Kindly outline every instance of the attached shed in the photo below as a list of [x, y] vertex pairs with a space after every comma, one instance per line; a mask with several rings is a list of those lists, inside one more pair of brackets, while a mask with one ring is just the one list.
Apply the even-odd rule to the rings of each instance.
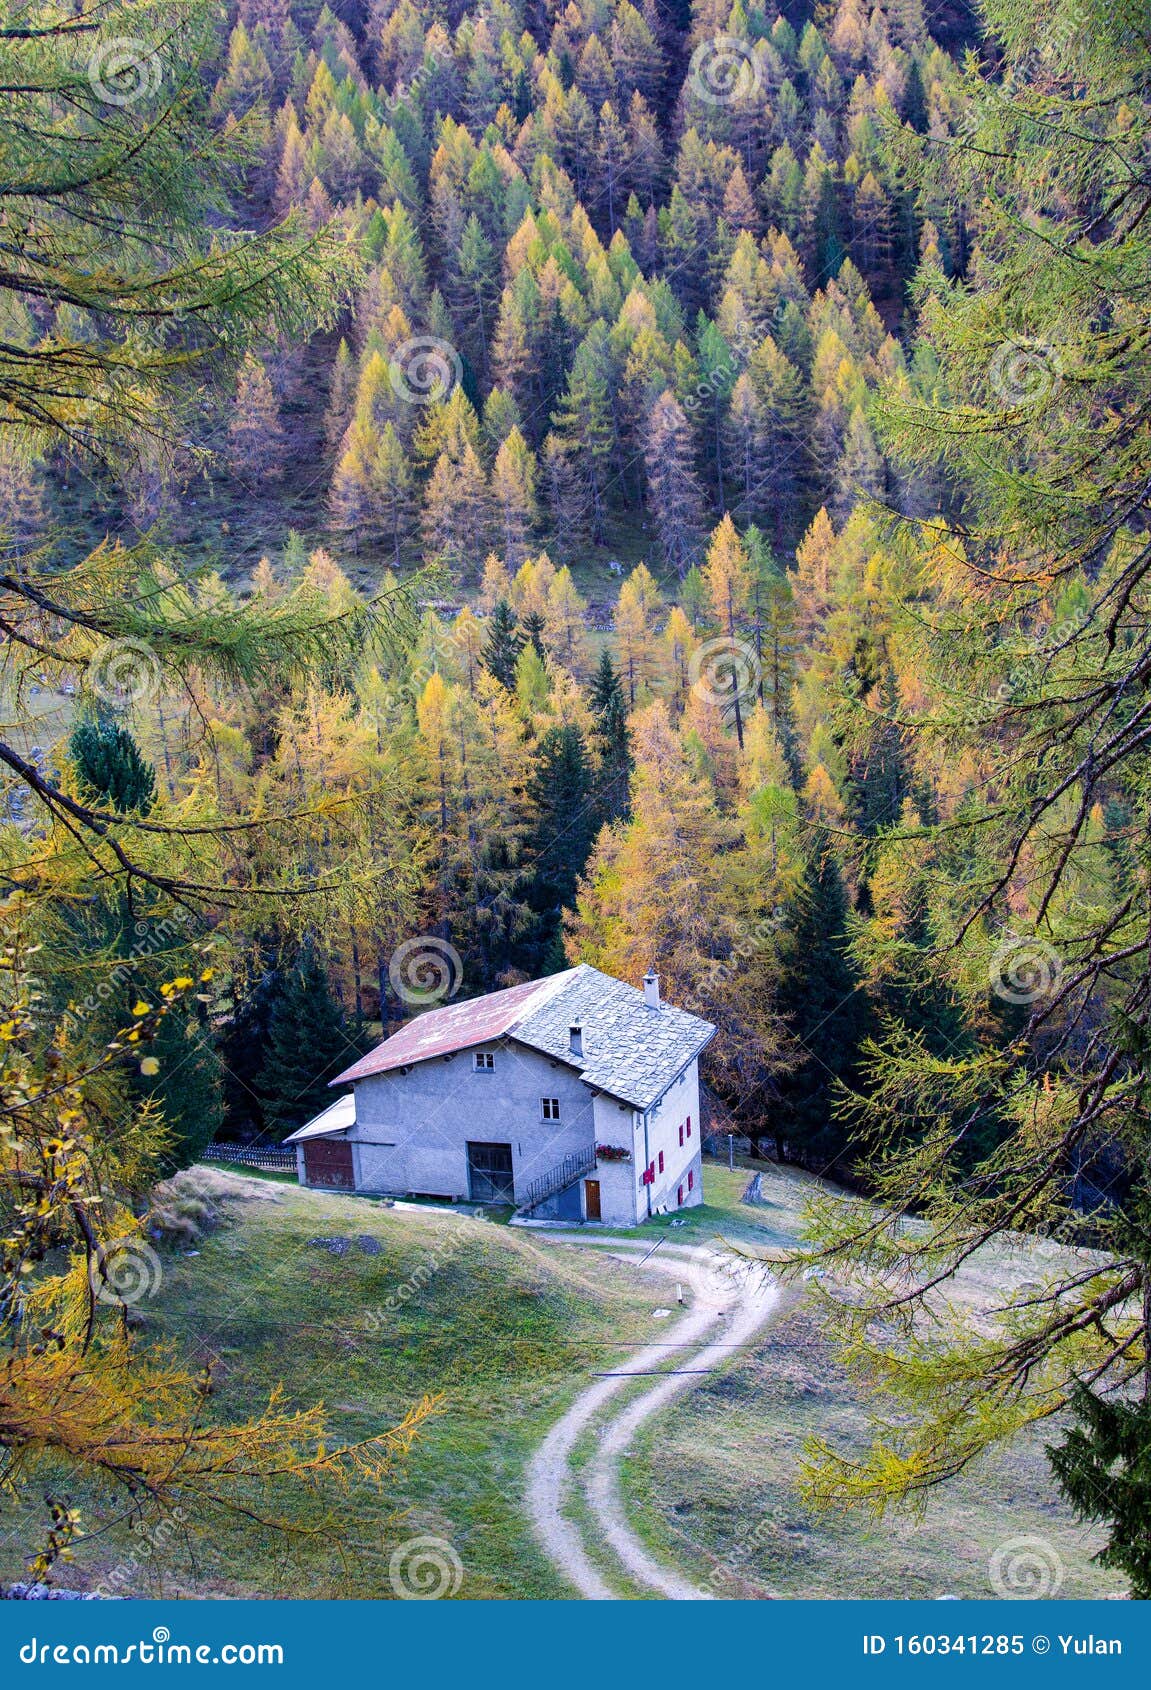
[[337, 1190], [354, 1190], [356, 1186], [352, 1143], [347, 1134], [357, 1121], [354, 1092], [338, 1099], [318, 1116], [289, 1136], [285, 1142], [296, 1147], [298, 1179], [302, 1185]]

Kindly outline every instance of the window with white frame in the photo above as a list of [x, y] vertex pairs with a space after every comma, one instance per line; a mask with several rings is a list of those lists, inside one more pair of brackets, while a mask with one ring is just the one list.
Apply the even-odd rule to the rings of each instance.
[[542, 1119], [556, 1121], [560, 1120], [560, 1099], [552, 1097], [542, 1097], [541, 1102], [541, 1111]]
[[474, 1056], [474, 1067], [476, 1071], [486, 1072], [494, 1070], [494, 1053], [488, 1052], [477, 1052]]

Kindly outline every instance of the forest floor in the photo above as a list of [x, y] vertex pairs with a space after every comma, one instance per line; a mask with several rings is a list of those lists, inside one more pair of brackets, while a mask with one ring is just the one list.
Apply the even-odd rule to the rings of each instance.
[[[256, 1411], [278, 1381], [293, 1406], [326, 1401], [334, 1435], [350, 1440], [384, 1429], [427, 1391], [443, 1397], [387, 1497], [355, 1485], [334, 1513], [303, 1504], [314, 1535], [289, 1546], [242, 1520], [195, 1546], [154, 1520], [82, 1541], [60, 1583], [127, 1594], [390, 1596], [422, 1553], [444, 1572], [448, 1592], [468, 1599], [577, 1596], [582, 1582], [540, 1526], [540, 1499], [611, 1595], [990, 1597], [990, 1557], [1013, 1539], [1040, 1539], [1060, 1567], [1060, 1597], [1119, 1595], [1122, 1582], [1090, 1562], [1099, 1538], [1081, 1529], [1055, 1496], [1039, 1432], [933, 1497], [922, 1520], [842, 1520], [811, 1516], [794, 1491], [803, 1438], [814, 1431], [857, 1444], [864, 1431], [863, 1405], [844, 1380], [802, 1292], [776, 1293], [767, 1281], [746, 1326], [712, 1316], [715, 1258], [726, 1238], [769, 1247], [793, 1243], [809, 1178], [760, 1165], [765, 1202], [743, 1204], [749, 1169], [705, 1165], [705, 1205], [622, 1235], [544, 1234], [432, 1209], [402, 1208], [199, 1167], [180, 1177], [188, 1192], [207, 1193], [223, 1219], [202, 1237], [163, 1247], [159, 1291], [132, 1311], [147, 1336], [172, 1341], [193, 1365], [212, 1364], [219, 1413], [230, 1418]], [[1043, 1269], [1025, 1245], [973, 1267], [962, 1291], [975, 1308], [1009, 1279], [1035, 1278]], [[23, 1519], [9, 1510], [0, 1521], [0, 1579], [18, 1578], [43, 1485]], [[650, 1367], [702, 1370], [614, 1381], [601, 1377]], [[74, 1498], [89, 1524], [99, 1521], [99, 1499]]]

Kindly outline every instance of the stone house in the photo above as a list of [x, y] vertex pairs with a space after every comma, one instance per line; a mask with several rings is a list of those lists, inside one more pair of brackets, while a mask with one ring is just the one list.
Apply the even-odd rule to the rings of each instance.
[[524, 1216], [632, 1226], [656, 1214], [696, 1204], [701, 1200], [699, 1057], [716, 1030], [709, 1022], [661, 1001], [657, 976], [648, 973], [640, 990], [584, 964], [556, 975], [422, 1013], [331, 1082], [353, 1088], [293, 1135], [301, 1183], [317, 1187], [513, 1206]]

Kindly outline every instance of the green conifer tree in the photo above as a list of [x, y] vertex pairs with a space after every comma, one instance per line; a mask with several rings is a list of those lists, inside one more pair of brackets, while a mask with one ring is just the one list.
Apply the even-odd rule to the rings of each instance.
[[520, 633], [517, 616], [505, 599], [500, 599], [494, 607], [484, 644], [482, 658], [484, 665], [500, 684], [510, 692], [514, 692], [516, 684], [516, 665], [525, 642], [524, 635]]
[[268, 1130], [280, 1138], [318, 1113], [333, 1100], [328, 1083], [359, 1054], [358, 1036], [331, 992], [327, 976], [310, 941], [305, 941], [292, 968], [286, 971], [283, 988], [269, 1019], [267, 1053], [258, 1083]]
[[143, 757], [131, 733], [108, 716], [83, 717], [74, 727], [69, 739], [69, 751], [79, 779], [101, 802], [122, 813], [134, 812], [145, 813], [152, 808], [156, 788], [155, 771]]
[[845, 1127], [833, 1118], [836, 1084], [849, 1084], [857, 1077], [860, 1046], [865, 1024], [860, 976], [850, 960], [847, 943], [848, 898], [839, 867], [831, 853], [822, 852], [809, 860], [803, 885], [791, 912], [778, 1007], [804, 1055], [796, 1067], [778, 1078], [778, 1133], [791, 1156], [820, 1171], [828, 1171], [844, 1155], [848, 1141]]

